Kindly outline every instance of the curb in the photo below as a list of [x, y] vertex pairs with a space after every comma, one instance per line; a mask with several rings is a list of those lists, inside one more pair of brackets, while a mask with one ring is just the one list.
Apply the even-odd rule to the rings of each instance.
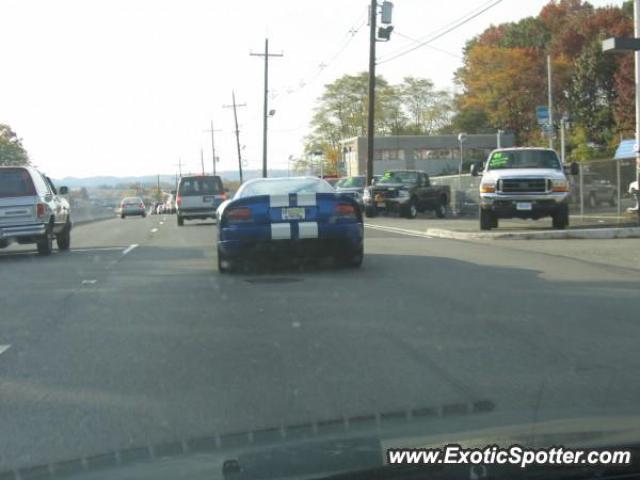
[[598, 228], [566, 230], [525, 231], [521, 232], [461, 232], [443, 229], [427, 229], [425, 234], [431, 237], [461, 240], [502, 240], [500, 239], [517, 240], [590, 239], [640, 238], [640, 227], [616, 227], [614, 228]]

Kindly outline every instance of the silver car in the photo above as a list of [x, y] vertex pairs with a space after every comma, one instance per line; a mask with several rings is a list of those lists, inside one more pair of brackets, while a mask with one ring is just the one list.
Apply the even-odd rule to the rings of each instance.
[[140, 197], [126, 197], [121, 201], [120, 208], [120, 217], [123, 219], [128, 216], [140, 216], [144, 218], [146, 215], [146, 209], [145, 205], [143, 201]]
[[185, 176], [181, 178], [178, 187], [176, 201], [176, 205], [177, 223], [179, 227], [184, 225], [184, 220], [216, 218], [216, 210], [221, 203], [226, 200], [227, 195], [220, 177], [211, 175], [196, 175], [194, 176]]
[[71, 231], [72, 227], [69, 202], [61, 196], [67, 194], [67, 187], [60, 187], [59, 192], [49, 178], [34, 168], [28, 166], [20, 167], [0, 167], [0, 248], [7, 248], [11, 243], [28, 244], [36, 244], [38, 252], [42, 255], [49, 255], [52, 251], [54, 237], [60, 250], [66, 250], [70, 249]]

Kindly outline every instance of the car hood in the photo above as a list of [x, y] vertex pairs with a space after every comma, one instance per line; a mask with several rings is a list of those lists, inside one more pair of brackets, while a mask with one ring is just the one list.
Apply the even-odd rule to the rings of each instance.
[[375, 190], [384, 190], [393, 189], [406, 188], [409, 186], [402, 183], [387, 183], [385, 184], [377, 184], [372, 187]]
[[483, 181], [496, 180], [502, 178], [542, 177], [554, 180], [566, 180], [566, 176], [561, 170], [549, 169], [499, 169], [495, 170], [490, 170], [485, 172], [482, 177]]
[[[387, 419], [382, 426], [347, 428], [343, 429], [336, 425], [325, 433], [310, 434], [287, 441], [280, 437], [281, 429], [276, 429], [273, 441], [266, 440], [268, 431], [258, 432], [264, 440], [227, 448], [216, 446], [214, 441], [209, 447], [201, 451], [204, 439], [188, 440], [132, 450], [140, 455], [139, 461], [126, 462], [117, 460], [115, 455], [96, 456], [78, 463], [78, 472], [66, 478], [87, 480], [120, 479], [142, 480], [163, 478], [224, 479], [223, 464], [233, 462], [240, 470], [232, 477], [238, 480], [267, 479], [301, 479], [341, 472], [384, 467], [387, 448], [440, 448], [448, 444], [459, 444], [466, 448], [494, 445], [506, 447], [516, 444], [526, 447], [537, 447], [555, 445], [578, 448], [589, 448], [639, 445], [640, 439], [640, 416], [634, 413], [616, 415], [556, 417], [540, 419], [534, 423], [519, 416], [515, 421], [503, 412], [475, 414], [465, 414], [443, 418], [430, 417], [422, 421], [412, 421]], [[96, 468], [91, 468], [93, 458], [112, 459]], [[128, 450], [120, 453], [120, 458], [129, 458]], [[184, 450], [184, 444], [192, 445], [188, 450]], [[149, 453], [152, 449], [156, 453], [153, 458]]]
[[364, 189], [364, 187], [339, 187], [337, 188], [336, 189], [336, 193], [347, 193], [362, 192]]

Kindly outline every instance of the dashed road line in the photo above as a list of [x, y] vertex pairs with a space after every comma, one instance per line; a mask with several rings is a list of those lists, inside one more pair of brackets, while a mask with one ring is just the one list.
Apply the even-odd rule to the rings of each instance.
[[0, 345], [0, 355], [4, 353], [11, 348], [11, 345], [7, 344], [5, 345]]
[[151, 228], [151, 233], [156, 233], [158, 230], [158, 228], [153, 228], [152, 230]]
[[123, 256], [126, 255], [139, 246], [138, 244], [132, 244], [124, 250], [122, 254]]
[[92, 285], [96, 283], [98, 281], [95, 279], [84, 279], [86, 280], [82, 280], [81, 284], [84, 285]]

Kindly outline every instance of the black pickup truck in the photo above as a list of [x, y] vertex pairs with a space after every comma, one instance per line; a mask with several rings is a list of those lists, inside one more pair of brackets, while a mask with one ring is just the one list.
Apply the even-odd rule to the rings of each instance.
[[428, 174], [422, 171], [410, 170], [392, 170], [386, 172], [374, 185], [365, 189], [363, 199], [366, 217], [374, 217], [383, 211], [390, 212], [396, 212], [402, 216], [412, 219], [416, 217], [417, 213], [429, 210], [433, 210], [438, 218], [445, 218], [450, 199], [450, 186], [432, 186]]

